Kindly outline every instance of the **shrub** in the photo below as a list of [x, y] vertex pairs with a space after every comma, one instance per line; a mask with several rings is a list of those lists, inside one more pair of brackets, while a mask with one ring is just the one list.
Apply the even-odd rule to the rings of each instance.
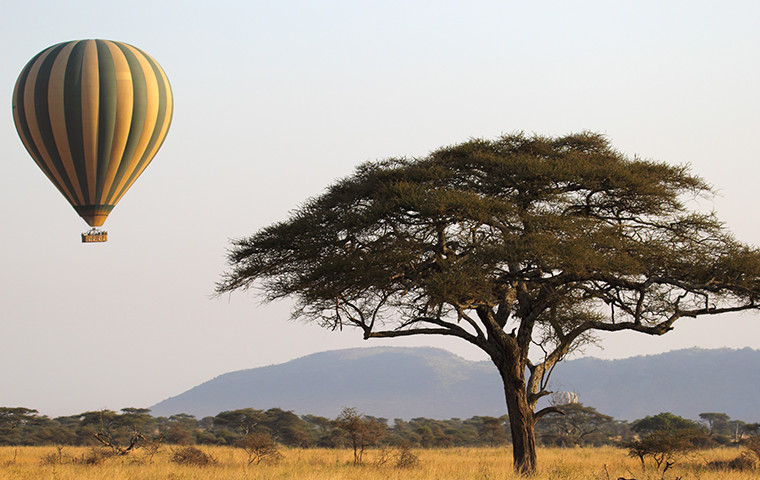
[[417, 455], [412, 452], [410, 446], [407, 444], [400, 446], [396, 458], [396, 462], [395, 464], [396, 468], [405, 469], [409, 469], [415, 467], [419, 464], [419, 459]]
[[742, 452], [740, 456], [732, 460], [714, 461], [708, 462], [708, 468], [715, 470], [726, 470], [749, 471], [757, 470], [758, 465], [758, 461], [751, 452]]
[[206, 466], [217, 463], [217, 460], [209, 454], [205, 453], [199, 449], [191, 446], [188, 446], [173, 450], [171, 462], [181, 465]]
[[245, 450], [248, 455], [248, 465], [255, 464], [257, 465], [263, 461], [275, 463], [280, 460], [282, 456], [276, 443], [268, 433], [251, 433], [243, 437], [239, 440], [238, 445]]
[[381, 466], [393, 462], [395, 468], [404, 469], [408, 469], [416, 467], [419, 463], [419, 457], [411, 451], [411, 447], [407, 442], [395, 449], [387, 447], [380, 449], [378, 456], [375, 462], [375, 466]]
[[98, 465], [102, 463], [107, 459], [115, 456], [116, 454], [114, 452], [101, 449], [101, 448], [92, 447], [87, 454], [83, 454], [78, 458], [74, 458], [71, 462], [75, 464], [90, 465]]
[[62, 464], [64, 463], [63, 458], [63, 454], [64, 446], [60, 445], [56, 447], [57, 452], [52, 452], [47, 454], [42, 457], [41, 462], [42, 465], [51, 465]]

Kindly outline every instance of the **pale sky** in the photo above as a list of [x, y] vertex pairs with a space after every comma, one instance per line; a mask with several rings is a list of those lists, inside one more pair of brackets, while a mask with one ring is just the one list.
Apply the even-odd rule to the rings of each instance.
[[[446, 348], [470, 360], [486, 357], [462, 341], [427, 338], [364, 342], [357, 331], [330, 332], [289, 320], [288, 302], [263, 305], [253, 292], [210, 298], [224, 268], [228, 239], [248, 235], [277, 220], [364, 161], [396, 156], [422, 156], [440, 146], [517, 131], [553, 135], [589, 130], [604, 133], [625, 154], [689, 165], [721, 194], [700, 208], [714, 208], [741, 241], [760, 245], [760, 226], [757, 221], [760, 115], [760, 1], [416, 1], [131, 1], [31, 1], [5, 4], [0, 19], [0, 94], [6, 95], [6, 115], [0, 115], [0, 220], [4, 228], [0, 251], [0, 406], [26, 406], [53, 417], [106, 408], [147, 407], [225, 372], [278, 363], [323, 350], [376, 345], [431, 345]], [[52, 44], [88, 37], [128, 42], [146, 51], [162, 65], [174, 89], [175, 109], [171, 131], [151, 165], [114, 210], [105, 225], [110, 237], [108, 244], [82, 245], [78, 234], [88, 228], [28, 156], [13, 126], [10, 97], [18, 74], [31, 57]], [[739, 315], [708, 320], [680, 320], [675, 331], [659, 338], [615, 333], [585, 354], [613, 359], [690, 347], [760, 347], [760, 316]]]

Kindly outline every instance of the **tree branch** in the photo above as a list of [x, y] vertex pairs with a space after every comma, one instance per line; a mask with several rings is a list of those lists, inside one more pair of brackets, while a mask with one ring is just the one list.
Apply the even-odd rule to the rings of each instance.
[[464, 310], [456, 306], [457, 313], [459, 317], [464, 319], [476, 332], [477, 337], [481, 338], [481, 339], [485, 340], [485, 335], [480, 327], [473, 318], [466, 314]]
[[537, 420], [549, 413], [557, 413], [562, 415], [566, 415], [564, 411], [559, 408], [555, 406], [550, 406], [540, 410], [534, 414], [534, 419]]

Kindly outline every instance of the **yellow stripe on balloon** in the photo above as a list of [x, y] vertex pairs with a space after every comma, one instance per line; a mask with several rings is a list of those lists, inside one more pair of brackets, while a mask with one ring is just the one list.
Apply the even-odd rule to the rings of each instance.
[[170, 125], [173, 114], [173, 96], [170, 84], [169, 83], [168, 78], [163, 70], [158, 63], [153, 60], [157, 68], [161, 75], [161, 80], [164, 85], [164, 89], [166, 100], [166, 106], [160, 134], [150, 153], [150, 159], [154, 156], [160, 147], [161, 147], [166, 136]]
[[[173, 104], [173, 100], [168, 80], [164, 75], [165, 83], [165, 89], [167, 97], [166, 102], [167, 104], [166, 111], [160, 133], [150, 151], [148, 154], [147, 158], [152, 159], [162, 145], [168, 132], [171, 121]], [[142, 164], [130, 183], [115, 200], [113, 203], [118, 203], [131, 186], [142, 173], [150, 163], [150, 160]]]
[[[111, 203], [116, 203], [131, 186], [150, 162], [150, 157], [145, 162], [141, 163], [148, 145], [153, 134], [156, 125], [160, 99], [159, 97], [158, 82], [154, 71], [146, 58], [144, 53], [130, 45], [124, 45], [133, 53], [141, 68], [146, 82], [146, 104], [145, 121], [138, 144], [120, 183], [113, 192], [118, 195]], [[137, 176], [133, 173], [139, 169]]]
[[[64, 195], [70, 203], [76, 204], [76, 198], [67, 187], [62, 177], [62, 173], [55, 168], [52, 158], [46, 147], [40, 130], [38, 125], [35, 104], [35, 87], [41, 66], [45, 59], [50, 55], [54, 48], [50, 48], [46, 53], [42, 54], [31, 68], [25, 84], [24, 93], [24, 102], [26, 121], [31, 137], [30, 143], [33, 143], [42, 158], [33, 160], [38, 163], [43, 162], [46, 168], [42, 168], [44, 172], [50, 172], [48, 176], [52, 181]], [[50, 178], [51, 174], [54, 178]]]
[[[161, 131], [150, 151], [147, 158], [152, 159], [162, 145], [168, 131], [173, 113], [173, 94], [167, 77], [164, 71], [152, 57], [149, 57], [155, 64], [161, 75], [159, 81], [163, 83], [166, 100], [166, 106], [163, 118], [159, 119], [162, 120]], [[134, 183], [135, 179], [140, 176], [150, 162], [145, 162], [141, 167], [131, 183]], [[125, 194], [129, 187], [126, 188], [116, 200], [117, 203], [124, 194]]]
[[87, 183], [87, 204], [95, 203], [97, 176], [98, 135], [99, 83], [98, 59], [96, 41], [87, 39], [85, 47], [82, 68], [81, 95], [82, 111], [82, 131], [84, 151], [84, 160]]
[[134, 93], [132, 79], [127, 59], [117, 45], [110, 41], [105, 42], [113, 59], [117, 89], [117, 115], [112, 144], [111, 154], [101, 194], [101, 198], [97, 199], [97, 203], [104, 204], [109, 204], [108, 197], [112, 195], [112, 188], [126, 145], [130, 131], [132, 117]]
[[50, 122], [58, 153], [66, 173], [73, 187], [79, 204], [84, 204], [84, 196], [79, 183], [69, 142], [65, 119], [64, 88], [64, 81], [68, 59], [75, 45], [73, 42], [66, 45], [58, 54], [54, 61], [50, 74], [48, 97], [48, 109], [50, 117]]

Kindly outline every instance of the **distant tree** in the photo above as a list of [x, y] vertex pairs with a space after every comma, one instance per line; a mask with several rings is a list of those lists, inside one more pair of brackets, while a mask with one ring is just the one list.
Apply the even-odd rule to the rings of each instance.
[[37, 410], [21, 407], [0, 407], [0, 445], [19, 445], [22, 441], [22, 437], [20, 433], [24, 426], [34, 421], [37, 417]]
[[[304, 203], [288, 220], [264, 228], [249, 238], [236, 240], [228, 257], [231, 268], [217, 286], [217, 294], [252, 287], [262, 288], [267, 300], [296, 297], [295, 317], [313, 320], [328, 328], [358, 327], [365, 339], [434, 334], [458, 337], [484, 350], [501, 374], [510, 424], [515, 470], [528, 474], [536, 470], [535, 421], [556, 407], [535, 411], [539, 399], [548, 394], [547, 383], [554, 366], [576, 348], [595, 339], [595, 332], [631, 331], [660, 336], [671, 330], [678, 319], [757, 309], [760, 292], [760, 251], [735, 240], [714, 214], [688, 209], [686, 201], [712, 193], [707, 183], [684, 167], [624, 157], [601, 134], [585, 133], [555, 138], [515, 134], [493, 140], [474, 140], [441, 149], [419, 159], [394, 159], [361, 165], [353, 175], [332, 185], [325, 193]], [[539, 346], [539, 355], [529, 355], [532, 346]]]
[[22, 445], [69, 445], [74, 444], [76, 439], [74, 430], [68, 428], [56, 419], [51, 419], [43, 415], [37, 415], [21, 429], [22, 441]]
[[156, 419], [150, 415], [150, 409], [144, 408], [138, 408], [129, 407], [121, 409], [121, 414], [116, 416], [114, 420], [117, 424], [131, 430], [137, 430], [145, 434], [150, 434], [156, 430]]
[[33, 420], [37, 416], [38, 412], [37, 410], [21, 407], [0, 407], [0, 428], [3, 431], [8, 431], [16, 429]]
[[581, 403], [571, 403], [556, 406], [564, 413], [547, 415], [539, 420], [539, 424], [546, 424], [551, 432], [552, 443], [558, 446], [568, 446], [585, 444], [588, 437], [600, 432], [606, 428], [610, 429], [615, 423], [614, 419], [610, 416], [599, 413], [594, 407], [586, 406]]
[[452, 428], [445, 421], [423, 418], [413, 418], [410, 423], [414, 426], [415, 431], [420, 439], [420, 446], [427, 448], [447, 448], [454, 445], [454, 437]]
[[657, 469], [663, 468], [663, 473], [675, 463], [677, 457], [697, 449], [716, 445], [697, 422], [673, 414], [669, 412], [664, 412], [659, 414], [634, 421], [631, 426], [633, 431], [639, 434], [639, 438], [624, 443], [624, 447], [629, 448], [629, 454], [633, 457], [638, 457], [644, 466], [644, 459], [649, 456], [653, 461]]
[[197, 425], [198, 423], [195, 416], [183, 413], [179, 413], [171, 416], [162, 423], [160, 430], [167, 443], [178, 445], [193, 445], [196, 441], [195, 433], [198, 429]]
[[725, 434], [730, 433], [729, 423], [730, 419], [729, 414], [706, 412], [698, 414], [700, 418], [707, 423], [711, 434]]
[[642, 419], [637, 420], [632, 423], [632, 430], [640, 434], [647, 434], [659, 431], [675, 432], [692, 431], [700, 431], [700, 425], [693, 421], [668, 412], [663, 412], [653, 416], [648, 416]]
[[126, 456], [149, 440], [146, 435], [149, 426], [156, 421], [149, 414], [149, 410], [127, 408], [122, 410], [122, 414], [107, 410], [82, 413], [80, 426], [94, 428], [93, 436], [98, 442], [109, 449], [115, 455]]
[[359, 414], [355, 408], [345, 407], [335, 421], [336, 426], [345, 433], [354, 452], [354, 464], [356, 465], [362, 462], [363, 453], [366, 448], [377, 444], [382, 437], [386, 434], [387, 426], [374, 418]]
[[751, 436], [760, 435], [760, 423], [745, 423], [742, 427], [742, 433]]
[[492, 447], [505, 444], [508, 440], [504, 423], [507, 419], [505, 417], [499, 418], [486, 416], [480, 418], [482, 422], [479, 431], [479, 437], [488, 445]]
[[310, 444], [322, 447], [332, 448], [337, 447], [340, 441], [339, 434], [336, 430], [333, 421], [325, 417], [312, 415], [305, 415], [300, 418], [306, 423], [309, 434], [311, 438]]
[[246, 408], [229, 411], [222, 411], [213, 418], [213, 425], [216, 436], [228, 444], [235, 444], [239, 438], [253, 432], [255, 427], [262, 422], [263, 411], [250, 408]]
[[675, 431], [659, 430], [650, 433], [638, 439], [623, 444], [629, 451], [629, 456], [639, 458], [643, 467], [647, 457], [651, 458], [655, 465], [656, 469], [663, 469], [663, 474], [673, 465], [678, 457], [698, 448], [687, 433]]
[[[459, 425], [455, 434], [457, 446], [466, 446], [483, 444], [481, 434], [483, 432], [482, 425], [482, 417], [476, 416], [459, 422]], [[501, 423], [501, 428], [505, 435], [506, 436], [505, 443], [509, 443], [509, 424], [507, 416], [503, 414], [499, 419]]]
[[421, 438], [412, 422], [408, 422], [399, 418], [395, 418], [392, 426], [389, 430], [388, 443], [396, 446], [407, 445], [421, 446]]
[[308, 414], [301, 417], [304, 421], [311, 425], [321, 434], [327, 434], [332, 428], [332, 422], [329, 418], [315, 415]]
[[196, 432], [196, 443], [200, 444], [213, 445], [223, 444], [225, 442], [217, 436], [215, 431], [214, 422], [215, 418], [210, 416], [206, 416], [197, 421], [198, 430]]
[[286, 411], [279, 408], [272, 408], [263, 413], [261, 423], [267, 433], [279, 442], [288, 446], [301, 447], [305, 447], [309, 445], [310, 441], [306, 422], [290, 411]]

